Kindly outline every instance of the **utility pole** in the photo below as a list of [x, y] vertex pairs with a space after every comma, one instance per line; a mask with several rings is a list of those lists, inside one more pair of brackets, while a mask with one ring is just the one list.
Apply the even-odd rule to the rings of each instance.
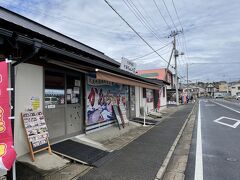
[[186, 64], [187, 68], [187, 95], [189, 95], [189, 91], [188, 78], [188, 63]]
[[176, 98], [176, 105], [179, 105], [179, 95], [178, 88], [179, 90], [178, 83], [178, 78], [177, 63], [177, 58], [179, 55], [184, 55], [184, 53], [181, 53], [179, 54], [178, 50], [176, 48], [176, 36], [180, 33], [182, 33], [182, 31], [174, 31], [176, 30], [172, 31], [170, 35], [169, 36], [169, 37], [173, 37], [173, 48], [175, 63], [175, 82]]

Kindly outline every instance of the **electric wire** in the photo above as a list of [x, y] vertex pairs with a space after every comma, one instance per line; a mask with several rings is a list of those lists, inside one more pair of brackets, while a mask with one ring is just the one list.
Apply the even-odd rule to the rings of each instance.
[[[148, 56], [152, 54], [154, 54], [154, 52], [150, 52], [148, 53], [147, 53], [138, 57], [134, 58], [130, 58], [130, 60], [135, 60], [140, 59], [144, 57]], [[169, 43], [165, 45], [155, 50], [158, 51], [170, 45], [172, 43]]]
[[160, 9], [155, 0], [153, 0], [154, 3], [160, 15], [164, 21], [167, 26], [170, 31], [171, 29], [171, 28], [169, 24], [167, 22]]
[[162, 0], [162, 2], [163, 2], [169, 16], [172, 22], [172, 23], [176, 30], [177, 30], [177, 28], [170, 13], [167, 6], [165, 2], [165, 0]]
[[183, 27], [178, 14], [174, 1], [175, 0], [172, 0], [172, 3], [176, 14], [180, 25], [183, 31]]
[[161, 59], [167, 63], [169, 62], [159, 54], [146, 40], [132, 27], [121, 15], [117, 12], [115, 8], [113, 8], [113, 6], [106, 0], [104, 0], [107, 5], [122, 19], [129, 27], [130, 28], [135, 32], [133, 33], [136, 33], [146, 45], [158, 55]]
[[[155, 38], [157, 38], [160, 42], [161, 43], [162, 43], [161, 40], [154, 31], [150, 24], [148, 22], [142, 14], [131, 0], [128, 1], [128, 0], [127, 1], [123, 0], [124, 3], [128, 8], [140, 22], [145, 28], [153, 34]], [[130, 1], [131, 3], [128, 2]]]

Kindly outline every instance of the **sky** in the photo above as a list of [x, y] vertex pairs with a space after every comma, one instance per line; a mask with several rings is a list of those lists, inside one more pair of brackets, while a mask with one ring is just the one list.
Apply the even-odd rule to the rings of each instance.
[[[178, 72], [182, 82], [185, 83], [187, 74], [187, 63], [188, 67], [189, 81], [196, 82], [200, 81], [209, 82], [224, 80], [229, 81], [233, 81], [240, 80], [240, 60], [239, 56], [240, 48], [240, 0], [174, 0], [107, 0], [114, 8], [155, 50], [160, 49], [158, 52], [163, 58], [160, 57], [149, 48], [103, 0], [46, 0], [42, 1], [30, 0], [0, 0], [0, 5], [10, 10], [27, 17], [37, 22], [53, 29], [77, 40], [96, 49], [101, 51], [110, 57], [120, 62], [122, 56], [137, 63], [137, 69], [153, 69], [166, 67], [170, 56], [173, 45], [173, 38], [169, 37], [172, 30], [184, 31], [176, 36], [176, 47], [179, 52], [184, 52], [184, 55], [177, 57]], [[172, 59], [170, 64], [174, 65], [174, 60]], [[169, 69], [174, 73], [174, 69]]]

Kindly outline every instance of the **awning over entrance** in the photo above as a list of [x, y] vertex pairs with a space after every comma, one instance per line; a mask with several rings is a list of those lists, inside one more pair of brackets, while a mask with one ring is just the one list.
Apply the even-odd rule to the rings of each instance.
[[109, 81], [112, 82], [128, 85], [133, 86], [137, 86], [150, 89], [158, 89], [160, 88], [159, 85], [155, 85], [141, 81], [133, 79], [112, 73], [97, 69], [96, 72], [96, 79]]

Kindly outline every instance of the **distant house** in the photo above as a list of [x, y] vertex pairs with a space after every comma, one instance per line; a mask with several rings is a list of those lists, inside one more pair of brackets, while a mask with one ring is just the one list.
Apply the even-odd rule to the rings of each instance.
[[229, 90], [227, 82], [223, 81], [219, 83], [219, 92], [222, 93], [228, 93], [229, 91]]
[[183, 93], [187, 93], [192, 97], [196, 99], [197, 98], [201, 96], [204, 96], [205, 94], [205, 89], [201, 87], [194, 85], [189, 85], [189, 86], [184, 88], [183, 91]]
[[231, 86], [230, 85], [231, 96], [233, 96], [240, 95], [240, 82], [238, 83], [236, 83]]
[[214, 96], [214, 93], [217, 92], [218, 92], [218, 88], [216, 88], [214, 84], [211, 83], [207, 85], [205, 89], [206, 92], [208, 96]]

